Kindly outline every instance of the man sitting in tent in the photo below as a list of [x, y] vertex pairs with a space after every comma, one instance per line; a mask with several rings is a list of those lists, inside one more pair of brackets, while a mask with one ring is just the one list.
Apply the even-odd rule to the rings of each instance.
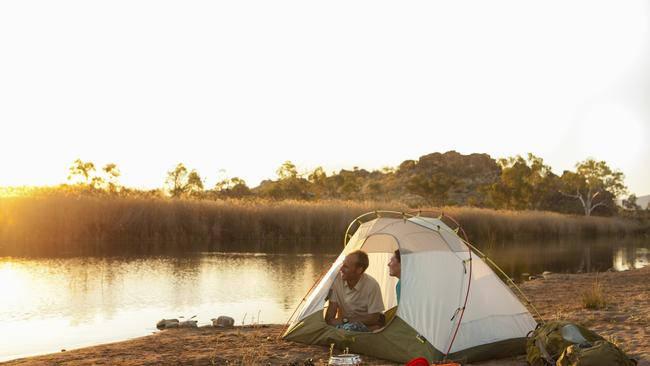
[[336, 277], [332, 286], [329, 304], [325, 317], [326, 323], [346, 330], [365, 332], [381, 327], [383, 323], [383, 313], [384, 307], [380, 287], [375, 279], [364, 273], [369, 264], [368, 254], [360, 250], [348, 254], [344, 260], [340, 272], [340, 276]]

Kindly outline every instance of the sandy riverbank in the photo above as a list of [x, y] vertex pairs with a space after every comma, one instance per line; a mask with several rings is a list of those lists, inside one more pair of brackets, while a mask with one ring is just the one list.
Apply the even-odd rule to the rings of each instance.
[[[47, 355], [19, 359], [7, 362], [1, 365], [65, 366], [94, 365], [267, 365], [303, 365], [305, 360], [312, 359], [315, 365], [326, 365], [329, 353], [326, 347], [305, 345], [281, 341], [278, 337], [282, 327], [278, 325], [248, 327], [223, 330], [210, 327], [168, 330], [136, 339]], [[581, 323], [614, 342], [639, 361], [640, 366], [650, 366], [650, 266], [643, 269], [623, 272], [594, 274], [552, 274], [544, 278], [526, 282], [521, 287], [546, 320], [564, 319]], [[582, 307], [581, 293], [593, 285], [597, 276], [607, 296], [607, 307], [602, 310], [587, 310]], [[523, 356], [503, 360], [483, 362], [473, 365], [492, 366], [526, 366]], [[392, 363], [363, 356], [365, 365], [396, 365]]]

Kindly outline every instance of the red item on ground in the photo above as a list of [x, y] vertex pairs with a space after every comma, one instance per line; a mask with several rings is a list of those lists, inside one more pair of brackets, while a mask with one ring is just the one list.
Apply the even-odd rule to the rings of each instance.
[[[430, 366], [427, 359], [422, 357], [421, 357], [410, 360], [405, 366]], [[457, 363], [447, 363], [443, 364], [431, 364], [431, 366], [462, 366], [461, 364]]]
[[429, 366], [429, 363], [427, 359], [422, 357], [418, 357], [420, 358], [416, 358], [409, 361], [405, 366]]

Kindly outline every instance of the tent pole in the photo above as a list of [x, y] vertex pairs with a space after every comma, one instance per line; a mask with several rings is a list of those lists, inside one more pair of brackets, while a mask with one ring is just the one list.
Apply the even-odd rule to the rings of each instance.
[[469, 270], [468, 283], [467, 290], [463, 306], [460, 313], [456, 328], [452, 337], [448, 348], [443, 358], [443, 362], [446, 361], [457, 335], [460, 326], [462, 322], [462, 320], [467, 304], [469, 296], [472, 278], [472, 271], [473, 267], [472, 260], [472, 249], [468, 246], [469, 262]]

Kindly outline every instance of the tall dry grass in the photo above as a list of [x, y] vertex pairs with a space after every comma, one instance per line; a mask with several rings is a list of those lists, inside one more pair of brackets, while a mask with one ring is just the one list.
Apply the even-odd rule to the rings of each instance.
[[556, 239], [568, 237], [594, 238], [601, 236], [620, 236], [640, 233], [645, 229], [637, 222], [615, 217], [588, 217], [576, 216], [544, 211], [518, 211], [498, 210], [464, 207], [443, 208], [443, 212], [455, 218], [468, 234], [470, 241], [482, 241], [514, 239], [520, 237], [530, 237], [538, 239]]
[[333, 201], [316, 203], [231, 200], [210, 201], [206, 200], [181, 200], [158, 198], [140, 198], [104, 196], [45, 196], [41, 197], [18, 197], [0, 198], [0, 255], [20, 255], [85, 254], [89, 253], [120, 254], [149, 252], [213, 250], [268, 251], [298, 250], [303, 251], [330, 251], [334, 248], [341, 248], [345, 229], [351, 220], [362, 213], [382, 208], [373, 203], [354, 203]]
[[[82, 195], [78, 196], [49, 195], [37, 197], [0, 197], [0, 255], [111, 254], [147, 253], [173, 251], [272, 251], [337, 252], [342, 246], [344, 232], [351, 220], [363, 213], [380, 209], [409, 210], [399, 203], [329, 201], [318, 202], [243, 200], [180, 200], [157, 198]], [[637, 223], [621, 219], [592, 217], [586, 218], [543, 212], [519, 212], [457, 207], [441, 210], [457, 219], [469, 234], [470, 241], [500, 240], [518, 237], [555, 238], [570, 236], [630, 235], [640, 228]]]

